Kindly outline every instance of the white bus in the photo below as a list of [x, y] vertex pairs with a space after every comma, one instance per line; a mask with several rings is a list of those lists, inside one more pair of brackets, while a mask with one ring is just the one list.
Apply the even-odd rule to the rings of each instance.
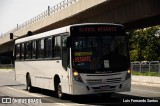
[[127, 37], [123, 25], [106, 23], [87, 23], [83, 24], [77, 24], [68, 26], [50, 31], [19, 39], [15, 41], [15, 64], [16, 80], [23, 83], [26, 83], [27, 90], [31, 91], [33, 87], [37, 87], [45, 89], [54, 90], [56, 93], [57, 97], [62, 98], [66, 94], [75, 95], [96, 94], [100, 94], [117, 92], [130, 91], [131, 87], [131, 78], [130, 61], [128, 47]]

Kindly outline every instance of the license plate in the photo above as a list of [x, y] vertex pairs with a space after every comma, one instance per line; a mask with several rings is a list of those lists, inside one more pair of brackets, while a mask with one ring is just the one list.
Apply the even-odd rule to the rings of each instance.
[[109, 89], [111, 87], [108, 85], [104, 85], [106, 86], [100, 86], [101, 89]]

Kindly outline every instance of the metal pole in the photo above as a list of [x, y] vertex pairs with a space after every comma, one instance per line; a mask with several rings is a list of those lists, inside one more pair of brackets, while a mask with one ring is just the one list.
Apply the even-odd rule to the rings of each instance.
[[50, 14], [50, 6], [48, 6], [48, 17]]
[[142, 72], [141, 65], [141, 61], [140, 64], [140, 75]]
[[149, 76], [150, 74], [151, 69], [150, 71], [151, 67], [150, 65], [151, 65], [149, 61]]
[[17, 25], [17, 31], [18, 29], [18, 23]]

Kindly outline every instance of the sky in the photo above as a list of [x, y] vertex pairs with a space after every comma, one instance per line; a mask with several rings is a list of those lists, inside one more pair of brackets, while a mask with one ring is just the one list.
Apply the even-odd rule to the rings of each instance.
[[41, 13], [47, 10], [49, 5], [51, 7], [52, 7], [57, 4], [61, 2], [62, 1], [64, 0], [0, 0], [0, 36], [5, 33], [9, 31], [10, 30], [11, 30], [17, 26], [18, 23], [19, 25], [27, 21]]

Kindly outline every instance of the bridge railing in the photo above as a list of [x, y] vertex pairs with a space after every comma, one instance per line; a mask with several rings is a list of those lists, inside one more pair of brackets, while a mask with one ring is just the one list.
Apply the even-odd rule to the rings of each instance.
[[136, 75], [140, 75], [151, 76], [160, 76], [160, 62], [158, 61], [149, 61], [151, 62], [147, 61], [143, 61], [141, 62], [137, 61], [135, 62], [131, 62], [131, 65], [132, 73]]
[[50, 8], [48, 5], [48, 10], [45, 11], [39, 14], [35, 17], [34, 17], [31, 19], [19, 25], [17, 23], [17, 27], [16, 27], [2, 35], [1, 37], [3, 37], [9, 35], [9, 34], [14, 32], [20, 29], [22, 29], [32, 24], [37, 22], [50, 15], [57, 12], [58, 11], [63, 9], [73, 4], [78, 1], [80, 0], [65, 0], [56, 5]]

